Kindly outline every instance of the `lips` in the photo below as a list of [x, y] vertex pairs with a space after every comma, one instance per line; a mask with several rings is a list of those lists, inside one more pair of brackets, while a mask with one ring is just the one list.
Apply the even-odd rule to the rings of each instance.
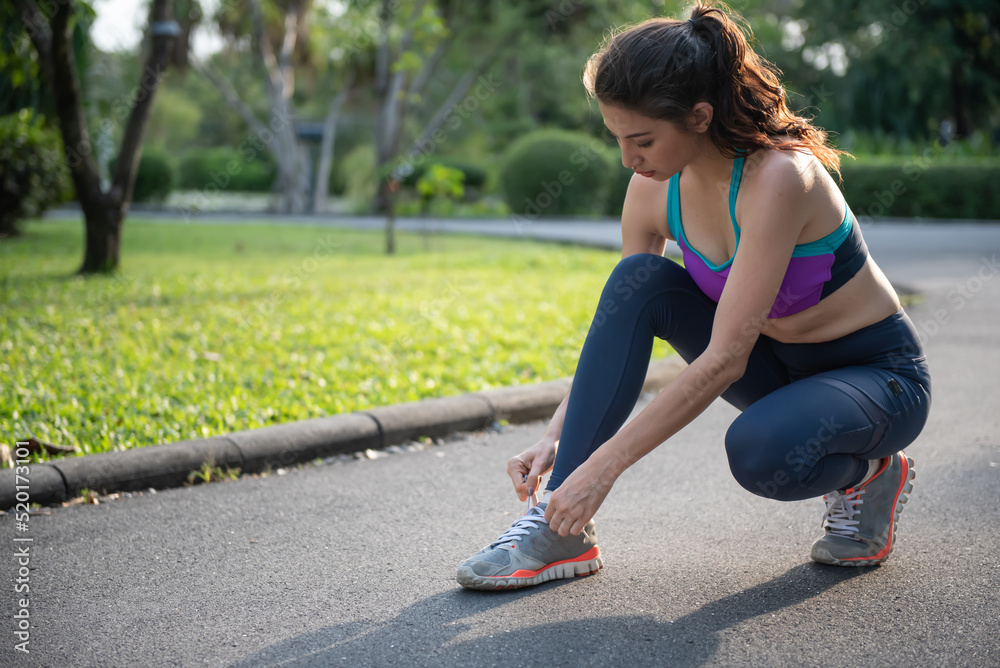
[[637, 170], [634, 170], [636, 174], [649, 178], [650, 177], [655, 173], [655, 171], [651, 171], [645, 172]]

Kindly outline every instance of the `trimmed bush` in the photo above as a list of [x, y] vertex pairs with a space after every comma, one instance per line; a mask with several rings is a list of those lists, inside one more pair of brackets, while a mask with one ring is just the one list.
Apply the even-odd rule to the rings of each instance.
[[929, 155], [921, 157], [900, 158], [866, 161], [845, 160], [842, 166], [843, 183], [841, 187], [854, 213], [859, 217], [917, 217], [955, 219], [1000, 219], [1000, 191], [996, 186], [1000, 178], [1000, 160], [972, 159], [950, 162], [938, 161]]
[[180, 189], [201, 191], [209, 187], [238, 192], [270, 192], [276, 177], [276, 167], [268, 154], [258, 152], [252, 148], [239, 151], [225, 147], [205, 149], [196, 149], [189, 152], [180, 163], [178, 185]]
[[64, 163], [61, 138], [57, 131], [43, 128], [43, 118], [35, 115], [30, 109], [22, 109], [18, 113], [0, 117], [0, 238], [19, 234], [18, 222], [26, 218], [41, 216], [47, 208], [60, 202], [69, 188], [69, 175]]
[[603, 143], [587, 134], [557, 130], [541, 130], [525, 135], [511, 145], [504, 156], [500, 176], [501, 187], [512, 213], [526, 216], [532, 219], [543, 216], [604, 215], [607, 205], [606, 200], [611, 173]]

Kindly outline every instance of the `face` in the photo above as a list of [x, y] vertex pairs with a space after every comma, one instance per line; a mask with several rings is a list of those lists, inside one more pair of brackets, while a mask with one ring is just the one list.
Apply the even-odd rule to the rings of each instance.
[[[682, 170], [697, 155], [700, 138], [709, 124], [698, 116], [704, 115], [704, 110], [696, 107], [690, 132], [686, 132], [673, 122], [660, 119], [653, 119], [625, 108], [598, 102], [606, 126], [616, 138], [621, 149], [623, 165], [641, 175], [657, 181], [665, 181]], [[711, 111], [708, 115], [710, 121]]]

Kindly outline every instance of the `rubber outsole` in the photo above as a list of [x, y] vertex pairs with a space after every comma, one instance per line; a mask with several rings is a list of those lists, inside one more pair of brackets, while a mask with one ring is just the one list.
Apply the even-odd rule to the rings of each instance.
[[886, 544], [879, 551], [882, 556], [873, 558], [863, 557], [852, 557], [838, 558], [833, 556], [826, 548], [814, 546], [810, 557], [816, 562], [829, 565], [864, 567], [881, 565], [890, 555], [894, 547], [897, 522], [912, 490], [912, 482], [915, 478], [914, 465], [912, 458], [906, 457], [908, 469], [907, 477], [897, 497], [893, 513], [892, 524]]
[[541, 584], [545, 582], [560, 579], [569, 579], [597, 574], [604, 565], [599, 553], [597, 557], [585, 561], [557, 563], [541, 570], [536, 576], [530, 577], [495, 576], [481, 576], [474, 573], [470, 566], [463, 565], [458, 568], [457, 582], [466, 588], [478, 590], [499, 590], [516, 589]]

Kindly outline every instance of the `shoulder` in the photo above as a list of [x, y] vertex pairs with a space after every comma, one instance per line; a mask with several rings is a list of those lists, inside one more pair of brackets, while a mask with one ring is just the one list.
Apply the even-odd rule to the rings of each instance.
[[756, 152], [746, 159], [742, 181], [753, 195], [768, 195], [779, 191], [788, 196], [807, 193], [816, 180], [815, 167], [823, 167], [813, 155], [795, 151], [770, 149]]
[[654, 234], [668, 238], [672, 238], [669, 232], [667, 224], [667, 196], [669, 185], [668, 181], [659, 182], [633, 173], [629, 184], [623, 206], [622, 217], [623, 232], [629, 231]]
[[745, 213], [784, 214], [794, 211], [801, 217], [810, 218], [837, 200], [835, 195], [839, 190], [821, 162], [810, 153], [793, 150], [770, 149], [756, 152], [747, 157], [741, 184], [741, 202], [739, 206]]

